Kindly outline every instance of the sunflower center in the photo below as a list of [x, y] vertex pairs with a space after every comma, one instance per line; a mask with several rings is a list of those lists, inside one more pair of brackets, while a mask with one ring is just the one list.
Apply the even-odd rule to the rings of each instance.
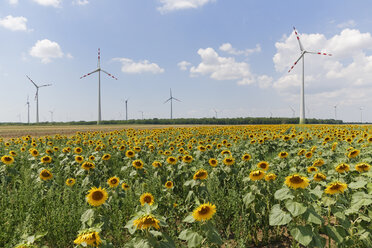
[[361, 164], [357, 166], [362, 169], [366, 169], [368, 166], [365, 164]]
[[112, 184], [116, 184], [117, 183], [117, 179], [112, 179], [111, 182]]
[[196, 177], [200, 178], [206, 176], [206, 173], [204, 172], [200, 172], [198, 173], [197, 173]]
[[152, 199], [150, 196], [145, 196], [144, 198], [144, 202], [149, 203], [151, 203]]
[[167, 184], [168, 187], [171, 187], [172, 185], [171, 181], [170, 183], [169, 181]]
[[8, 162], [12, 160], [10, 157], [5, 157], [4, 160]]
[[265, 169], [267, 166], [267, 164], [263, 163], [262, 165], [261, 163], [259, 167], [263, 169]]
[[208, 206], [205, 206], [200, 209], [202, 210], [199, 210], [199, 214], [204, 215], [208, 213], [209, 213], [210, 209]]
[[303, 182], [303, 179], [301, 177], [297, 176], [293, 176], [290, 178], [290, 182], [294, 184], [299, 184]]
[[44, 171], [40, 174], [44, 177], [49, 177], [50, 176], [49, 172], [45, 171]]
[[341, 185], [337, 184], [335, 184], [331, 186], [330, 189], [332, 190], [336, 190], [337, 191], [341, 189]]
[[145, 224], [146, 224], [150, 225], [155, 224], [155, 220], [151, 217], [146, 217], [144, 221], [142, 222]]
[[92, 194], [92, 199], [96, 201], [98, 201], [102, 199], [103, 199], [104, 196], [102, 192], [100, 191], [94, 191]]

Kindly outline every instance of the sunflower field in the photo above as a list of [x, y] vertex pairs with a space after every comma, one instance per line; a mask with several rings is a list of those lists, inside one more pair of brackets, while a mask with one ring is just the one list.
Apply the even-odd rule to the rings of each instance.
[[60, 135], [36, 137], [26, 136], [0, 140], [0, 247], [34, 248], [97, 247], [270, 247], [372, 247], [372, 169], [372, 130], [371, 126], [293, 125], [254, 125], [250, 126], [206, 126], [186, 128], [168, 128], [147, 130], [127, 129], [109, 132], [78, 132], [72, 136]]

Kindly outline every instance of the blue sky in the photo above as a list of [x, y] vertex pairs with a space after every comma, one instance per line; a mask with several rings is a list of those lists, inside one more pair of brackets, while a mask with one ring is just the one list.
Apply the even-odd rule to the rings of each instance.
[[142, 110], [145, 118], [170, 118], [170, 105], [165, 103], [171, 87], [174, 96], [183, 102], [174, 102], [174, 117], [214, 117], [216, 110], [219, 117], [274, 116], [299, 116], [301, 65], [296, 66], [290, 74], [286, 72], [301, 53], [292, 28], [296, 26], [305, 49], [333, 53], [332, 57], [307, 54], [305, 58], [305, 86], [306, 116], [313, 118], [334, 118], [336, 109], [337, 118], [346, 121], [361, 121], [372, 121], [372, 103], [369, 99], [372, 92], [372, 20], [370, 13], [372, 1], [321, 0], [317, 1], [206, 0], [14, 0], [1, 0], [0, 5], [0, 101], [0, 122], [17, 121], [27, 122], [27, 95], [30, 99], [31, 122], [35, 122], [36, 109], [35, 88], [24, 75], [30, 76], [37, 84], [53, 83], [51, 87], [41, 88], [39, 94], [40, 121], [51, 121], [51, 112], [55, 121], [97, 120], [97, 73], [80, 80], [81, 76], [97, 68], [97, 49], [101, 48], [101, 67], [116, 76], [119, 80], [114, 80], [102, 73], [102, 119], [125, 119], [125, 106], [123, 100], [128, 98], [129, 119], [140, 119]]

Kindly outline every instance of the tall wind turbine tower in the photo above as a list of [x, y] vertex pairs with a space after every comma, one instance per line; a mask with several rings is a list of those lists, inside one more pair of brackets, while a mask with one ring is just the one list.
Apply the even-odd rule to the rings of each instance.
[[300, 120], [299, 124], [304, 124], [305, 122], [305, 108], [304, 89], [304, 58], [306, 53], [313, 54], [324, 55], [328, 56], [332, 56], [332, 54], [330, 54], [319, 52], [313, 52], [304, 50], [303, 46], [302, 45], [298, 34], [294, 26], [293, 28], [299, 44], [300, 50], [301, 53], [299, 58], [296, 61], [291, 67], [288, 72], [288, 73], [293, 69], [300, 59], [302, 59], [302, 77], [301, 92], [300, 111]]
[[292, 118], [295, 118], [295, 110], [290, 106], [289, 106], [292, 112], [293, 113]]
[[335, 120], [337, 120], [337, 105], [332, 106], [334, 107], [335, 116]]
[[171, 109], [170, 116], [171, 118], [169, 119], [173, 119], [173, 112], [172, 105], [173, 99], [177, 101], [182, 102], [176, 98], [175, 99], [172, 95], [172, 92], [170, 88], [170, 98], [165, 101], [164, 104], [168, 102], [169, 100], [171, 104]]
[[101, 71], [105, 73], [109, 76], [116, 80], [117, 80], [117, 78], [111, 74], [107, 72], [102, 69], [101, 70], [100, 63], [100, 48], [98, 48], [98, 56], [97, 69], [87, 74], [86, 74], [79, 78], [81, 79], [84, 78], [94, 73], [98, 72], [98, 117], [97, 124], [100, 124], [101, 120], [101, 79], [100, 74], [101, 76]]
[[33, 79], [29, 78], [26, 74], [26, 76], [32, 83], [36, 88], [35, 101], [36, 99], [36, 123], [39, 123], [39, 111], [38, 96], [39, 88], [44, 87], [50, 86], [53, 84], [38, 85], [31, 80]]
[[128, 105], [127, 105], [129, 98], [125, 100], [125, 104], [126, 116], [126, 122], [128, 119]]
[[30, 124], [30, 107], [29, 96], [27, 96], [27, 102], [26, 103], [28, 111], [28, 116], [27, 114], [28, 118], [28, 124]]

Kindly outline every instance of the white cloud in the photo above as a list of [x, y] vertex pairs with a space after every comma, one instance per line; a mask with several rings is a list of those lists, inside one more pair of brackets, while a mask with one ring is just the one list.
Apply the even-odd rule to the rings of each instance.
[[53, 42], [47, 39], [43, 39], [45, 40], [38, 40], [35, 45], [31, 48], [29, 54], [34, 57], [39, 58], [41, 59], [42, 63], [49, 63], [54, 58], [59, 58], [63, 57], [63, 53], [58, 43], [57, 42]]
[[0, 26], [13, 31], [27, 31], [27, 18], [26, 18], [22, 16], [18, 17], [14, 17], [10, 15], [9, 15], [4, 18], [0, 19]]
[[177, 64], [180, 69], [181, 70], [185, 71], [188, 70], [188, 67], [191, 66], [191, 63], [190, 63], [186, 61], [182, 61]]
[[257, 44], [255, 48], [252, 49], [238, 50], [232, 47], [233, 46], [229, 43], [223, 43], [219, 48], [220, 50], [228, 53], [234, 55], [243, 55], [247, 56], [251, 54], [252, 53], [256, 52], [260, 52], [261, 50], [261, 48], [259, 44]]
[[235, 61], [235, 58], [231, 57], [220, 57], [214, 49], [209, 47], [205, 49], [199, 49], [198, 52], [201, 58], [201, 63], [197, 66], [192, 66], [190, 69], [191, 76], [204, 75], [209, 75], [211, 79], [220, 80], [238, 80], [238, 84], [250, 84], [254, 82], [254, 75], [251, 73], [250, 68], [248, 63]]
[[159, 11], [164, 14], [170, 12], [184, 9], [188, 9], [192, 8], [195, 9], [201, 7], [206, 4], [210, 2], [214, 2], [216, 0], [158, 0], [162, 5], [162, 6], [157, 8], [158, 10]]
[[352, 28], [356, 26], [356, 22], [353, 20], [348, 20], [348, 21], [338, 24], [337, 27], [343, 29], [348, 28]]
[[8, 0], [9, 4], [13, 5], [17, 5], [18, 4], [18, 0]]
[[39, 5], [46, 6], [59, 7], [62, 0], [32, 0], [35, 2], [39, 4]]
[[[333, 106], [340, 101], [342, 106], [353, 106], [353, 108], [367, 104], [372, 93], [372, 35], [369, 33], [362, 33], [356, 29], [344, 29], [340, 33], [328, 38], [321, 34], [300, 34], [300, 38], [305, 49], [306, 50], [318, 52], [319, 51], [331, 53], [333, 56], [325, 56], [314, 54], [305, 54], [305, 100], [320, 112], [325, 111], [326, 106]], [[275, 44], [277, 51], [273, 58], [274, 64], [277, 71], [283, 73], [273, 84], [274, 88], [291, 101], [298, 102], [302, 75], [302, 65], [301, 60], [290, 73], [286, 73], [290, 67], [300, 54], [299, 45], [293, 32], [289, 37], [285, 37], [280, 41]]]
[[71, 53], [67, 53], [66, 56], [68, 59], [73, 59], [74, 58]]
[[147, 60], [136, 62], [131, 59], [125, 58], [117, 58], [113, 59], [116, 61], [120, 61], [122, 64], [121, 71], [125, 73], [133, 74], [137, 74], [149, 72], [154, 74], [163, 73], [164, 71], [165, 70], [155, 63], [151, 63]]
[[73, 3], [75, 5], [80, 5], [81, 6], [89, 4], [89, 1], [87, 0], [74, 0]]

